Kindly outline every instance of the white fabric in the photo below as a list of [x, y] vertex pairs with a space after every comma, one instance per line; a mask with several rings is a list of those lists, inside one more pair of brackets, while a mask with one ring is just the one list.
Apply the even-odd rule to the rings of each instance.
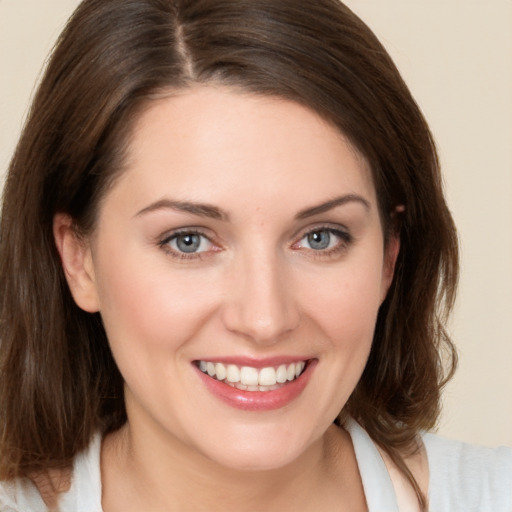
[[[494, 449], [478, 447], [463, 443], [449, 440], [430, 434], [424, 434], [423, 439], [427, 454], [430, 480], [428, 496], [429, 512], [512, 512], [512, 448], [502, 447]], [[409, 512], [409, 510], [399, 510], [396, 497], [389, 473], [376, 446], [366, 432], [355, 421], [350, 420], [346, 426], [352, 439], [368, 505], [369, 512]]]
[[424, 438], [431, 470], [429, 499], [431, 512], [459, 511], [470, 512], [512, 512], [512, 448], [502, 447], [494, 449], [472, 446], [467, 444], [450, 441], [427, 433]]
[[[427, 434], [423, 438], [427, 452], [430, 476], [429, 493], [430, 512], [512, 512], [512, 449], [504, 447], [493, 449], [477, 447]], [[386, 466], [377, 448], [368, 435], [354, 420], [346, 425], [352, 439], [368, 505], [369, 512], [410, 512], [399, 508], [392, 481]], [[101, 487], [100, 456], [101, 440], [99, 434], [93, 440], [88, 450], [75, 459], [72, 486], [60, 499], [60, 512], [101, 512]], [[26, 480], [0, 483], [0, 512], [48, 512], [33, 483]]]
[[354, 420], [349, 420], [346, 427], [351, 437], [365, 493], [366, 500], [369, 512], [399, 512], [397, 500], [390, 475], [384, 462], [377, 448], [368, 435]]
[[[60, 496], [59, 512], [102, 512], [101, 501], [101, 482], [100, 461], [101, 439], [100, 435], [95, 435], [87, 451], [78, 455], [74, 463], [72, 484], [69, 491]], [[35, 486], [28, 479], [21, 479], [13, 482], [0, 482], [0, 512], [49, 512]]]

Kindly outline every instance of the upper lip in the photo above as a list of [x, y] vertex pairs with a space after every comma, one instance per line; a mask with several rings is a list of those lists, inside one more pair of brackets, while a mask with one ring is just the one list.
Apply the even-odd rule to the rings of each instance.
[[201, 360], [206, 362], [230, 364], [258, 368], [277, 366], [284, 364], [289, 364], [302, 361], [306, 362], [313, 358], [309, 356], [295, 355], [282, 355], [280, 356], [275, 356], [263, 358], [257, 358], [241, 356], [211, 357], [205, 357], [194, 361], [197, 362]]

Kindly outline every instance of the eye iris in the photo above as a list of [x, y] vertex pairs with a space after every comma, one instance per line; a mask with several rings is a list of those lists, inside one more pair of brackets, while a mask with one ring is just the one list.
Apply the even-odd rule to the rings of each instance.
[[330, 233], [326, 231], [317, 231], [309, 234], [307, 238], [308, 238], [308, 242], [311, 248], [316, 250], [320, 250], [325, 249], [329, 246], [330, 242]]
[[179, 250], [186, 253], [192, 253], [198, 250], [200, 246], [201, 240], [199, 235], [195, 234], [185, 234], [177, 237], [176, 240], [176, 244]]

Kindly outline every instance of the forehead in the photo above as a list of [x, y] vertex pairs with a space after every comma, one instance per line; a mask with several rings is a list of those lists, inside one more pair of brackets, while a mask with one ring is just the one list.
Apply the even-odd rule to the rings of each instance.
[[152, 101], [136, 120], [128, 148], [124, 174], [114, 189], [131, 189], [137, 196], [130, 199], [142, 208], [146, 202], [167, 196], [210, 202], [230, 202], [235, 206], [238, 198], [241, 203], [255, 197], [268, 204], [281, 202], [285, 195], [292, 195], [301, 206], [344, 193], [365, 193], [373, 203], [375, 194], [370, 171], [365, 160], [337, 129], [311, 110], [297, 103], [280, 98], [254, 95], [222, 87], [207, 86], [172, 93], [165, 97]]

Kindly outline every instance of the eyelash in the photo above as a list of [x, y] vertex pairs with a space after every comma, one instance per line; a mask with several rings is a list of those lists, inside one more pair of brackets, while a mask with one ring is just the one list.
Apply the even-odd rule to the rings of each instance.
[[[302, 233], [298, 241], [293, 244], [292, 247], [297, 250], [306, 250], [311, 254], [313, 258], [328, 259], [335, 257], [347, 250], [354, 240], [353, 236], [347, 231], [327, 225], [321, 225], [308, 229]], [[316, 250], [312, 248], [303, 248], [297, 247], [299, 243], [314, 233], [328, 233], [329, 235], [333, 235], [339, 239], [338, 243], [333, 247], [325, 249], [320, 249]]]
[[[292, 249], [297, 250], [306, 250], [311, 253], [312, 257], [317, 258], [328, 259], [337, 255], [347, 250], [354, 240], [352, 235], [348, 232], [331, 226], [320, 225], [303, 232], [297, 242], [292, 244]], [[170, 243], [182, 236], [198, 236], [206, 240], [215, 247], [215, 244], [210, 237], [200, 230], [196, 229], [183, 229], [174, 232], [158, 241], [158, 246], [162, 248], [165, 252], [174, 258], [182, 260], [202, 259], [211, 252], [218, 252], [218, 249], [213, 251], [209, 250], [198, 252], [192, 252], [188, 253], [180, 251], [170, 247]], [[298, 247], [298, 244], [310, 235], [315, 233], [327, 233], [338, 238], [339, 242], [333, 247], [325, 249], [318, 249]]]
[[181, 260], [202, 259], [204, 255], [211, 251], [194, 252], [188, 253], [177, 250], [170, 247], [170, 243], [182, 236], [197, 236], [207, 240], [210, 244], [215, 245], [211, 238], [201, 231], [196, 229], [185, 229], [176, 231], [171, 234], [166, 236], [158, 242], [158, 246], [162, 248], [166, 253], [173, 257]]

